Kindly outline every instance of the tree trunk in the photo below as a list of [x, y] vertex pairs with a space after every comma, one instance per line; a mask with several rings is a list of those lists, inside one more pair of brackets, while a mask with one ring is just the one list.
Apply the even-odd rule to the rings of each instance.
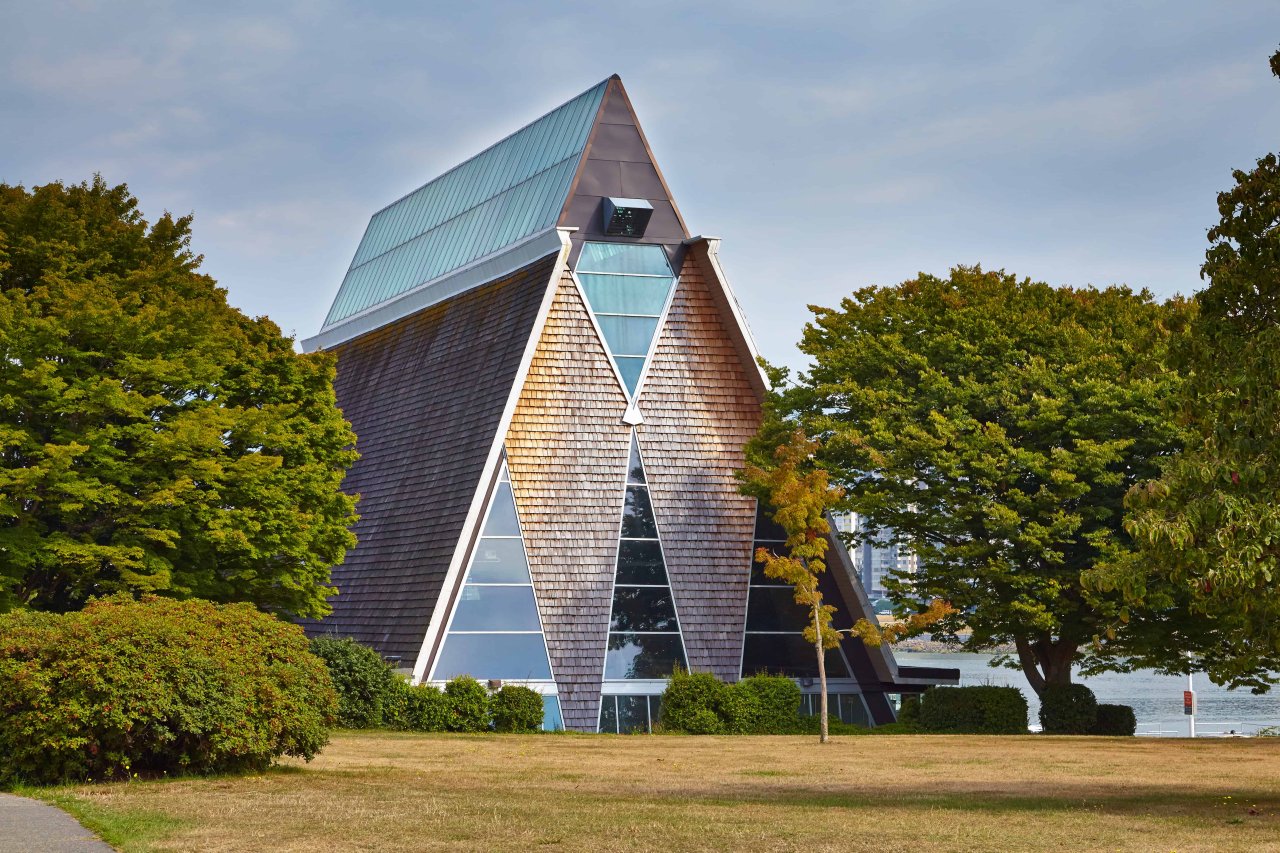
[[1015, 638], [1015, 645], [1021, 667], [1028, 681], [1029, 685], [1039, 697], [1047, 685], [1065, 685], [1071, 683], [1071, 666], [1079, 645], [1071, 640], [1063, 639], [1054, 640], [1045, 635], [1032, 640], [1024, 637]]
[[829, 738], [827, 680], [825, 666], [825, 658], [820, 619], [820, 604], [815, 602], [813, 606], [814, 628], [816, 636], [815, 642], [820, 685], [820, 743], [827, 743]]

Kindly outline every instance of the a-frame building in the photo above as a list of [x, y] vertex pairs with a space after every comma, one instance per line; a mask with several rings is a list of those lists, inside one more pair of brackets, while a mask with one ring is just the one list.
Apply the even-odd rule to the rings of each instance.
[[[815, 664], [801, 637], [806, 615], [752, 565], [752, 549], [779, 536], [733, 479], [758, 423], [765, 386], [746, 324], [717, 260], [717, 240], [689, 234], [619, 80], [615, 75], [373, 215], [321, 332], [304, 346], [336, 353], [338, 401], [355, 428], [360, 456], [344, 487], [360, 495], [358, 544], [335, 573], [334, 614], [308, 630], [355, 637], [411, 670], [416, 681], [442, 682], [457, 674], [528, 684], [546, 696], [548, 724], [586, 731], [643, 729], [657, 713], [657, 696], [675, 665], [733, 680], [760, 670], [793, 675], [809, 690]], [[897, 666], [889, 652], [849, 639], [828, 660], [837, 709], [843, 718], [876, 724], [893, 719], [887, 694], [914, 691], [951, 674]], [[871, 611], [845, 550], [837, 544], [826, 584], [845, 624]]]

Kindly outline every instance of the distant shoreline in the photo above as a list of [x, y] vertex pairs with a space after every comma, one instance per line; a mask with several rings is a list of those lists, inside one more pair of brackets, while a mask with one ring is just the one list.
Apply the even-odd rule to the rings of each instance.
[[1017, 649], [1011, 644], [1003, 644], [977, 649], [969, 649], [954, 643], [942, 642], [925, 637], [912, 637], [900, 641], [891, 645], [892, 651], [917, 653], [944, 654], [972, 653], [977, 654], [1015, 654]]

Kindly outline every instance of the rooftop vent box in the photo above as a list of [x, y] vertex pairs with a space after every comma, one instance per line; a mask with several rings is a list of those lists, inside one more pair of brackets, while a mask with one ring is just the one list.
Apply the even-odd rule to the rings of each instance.
[[643, 237], [653, 211], [652, 205], [644, 199], [622, 198], [605, 198], [604, 203], [604, 233], [610, 236]]

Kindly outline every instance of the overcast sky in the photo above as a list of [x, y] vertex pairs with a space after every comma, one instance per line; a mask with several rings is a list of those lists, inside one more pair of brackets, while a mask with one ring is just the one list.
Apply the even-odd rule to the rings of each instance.
[[721, 257], [765, 356], [792, 365], [808, 302], [830, 306], [853, 289], [974, 262], [1057, 284], [1130, 284], [1164, 296], [1196, 289], [1206, 230], [1216, 220], [1215, 193], [1230, 185], [1230, 171], [1280, 147], [1280, 83], [1269, 75], [1266, 61], [1280, 39], [1280, 4], [1273, 2], [874, 3], [751, 2], [363, 3], [0, 3], [0, 182], [29, 184], [103, 177], [130, 185], [148, 214], [195, 212], [195, 245], [236, 306], [306, 338], [318, 330], [372, 212], [612, 73], [619, 72], [691, 231], [723, 238]]

